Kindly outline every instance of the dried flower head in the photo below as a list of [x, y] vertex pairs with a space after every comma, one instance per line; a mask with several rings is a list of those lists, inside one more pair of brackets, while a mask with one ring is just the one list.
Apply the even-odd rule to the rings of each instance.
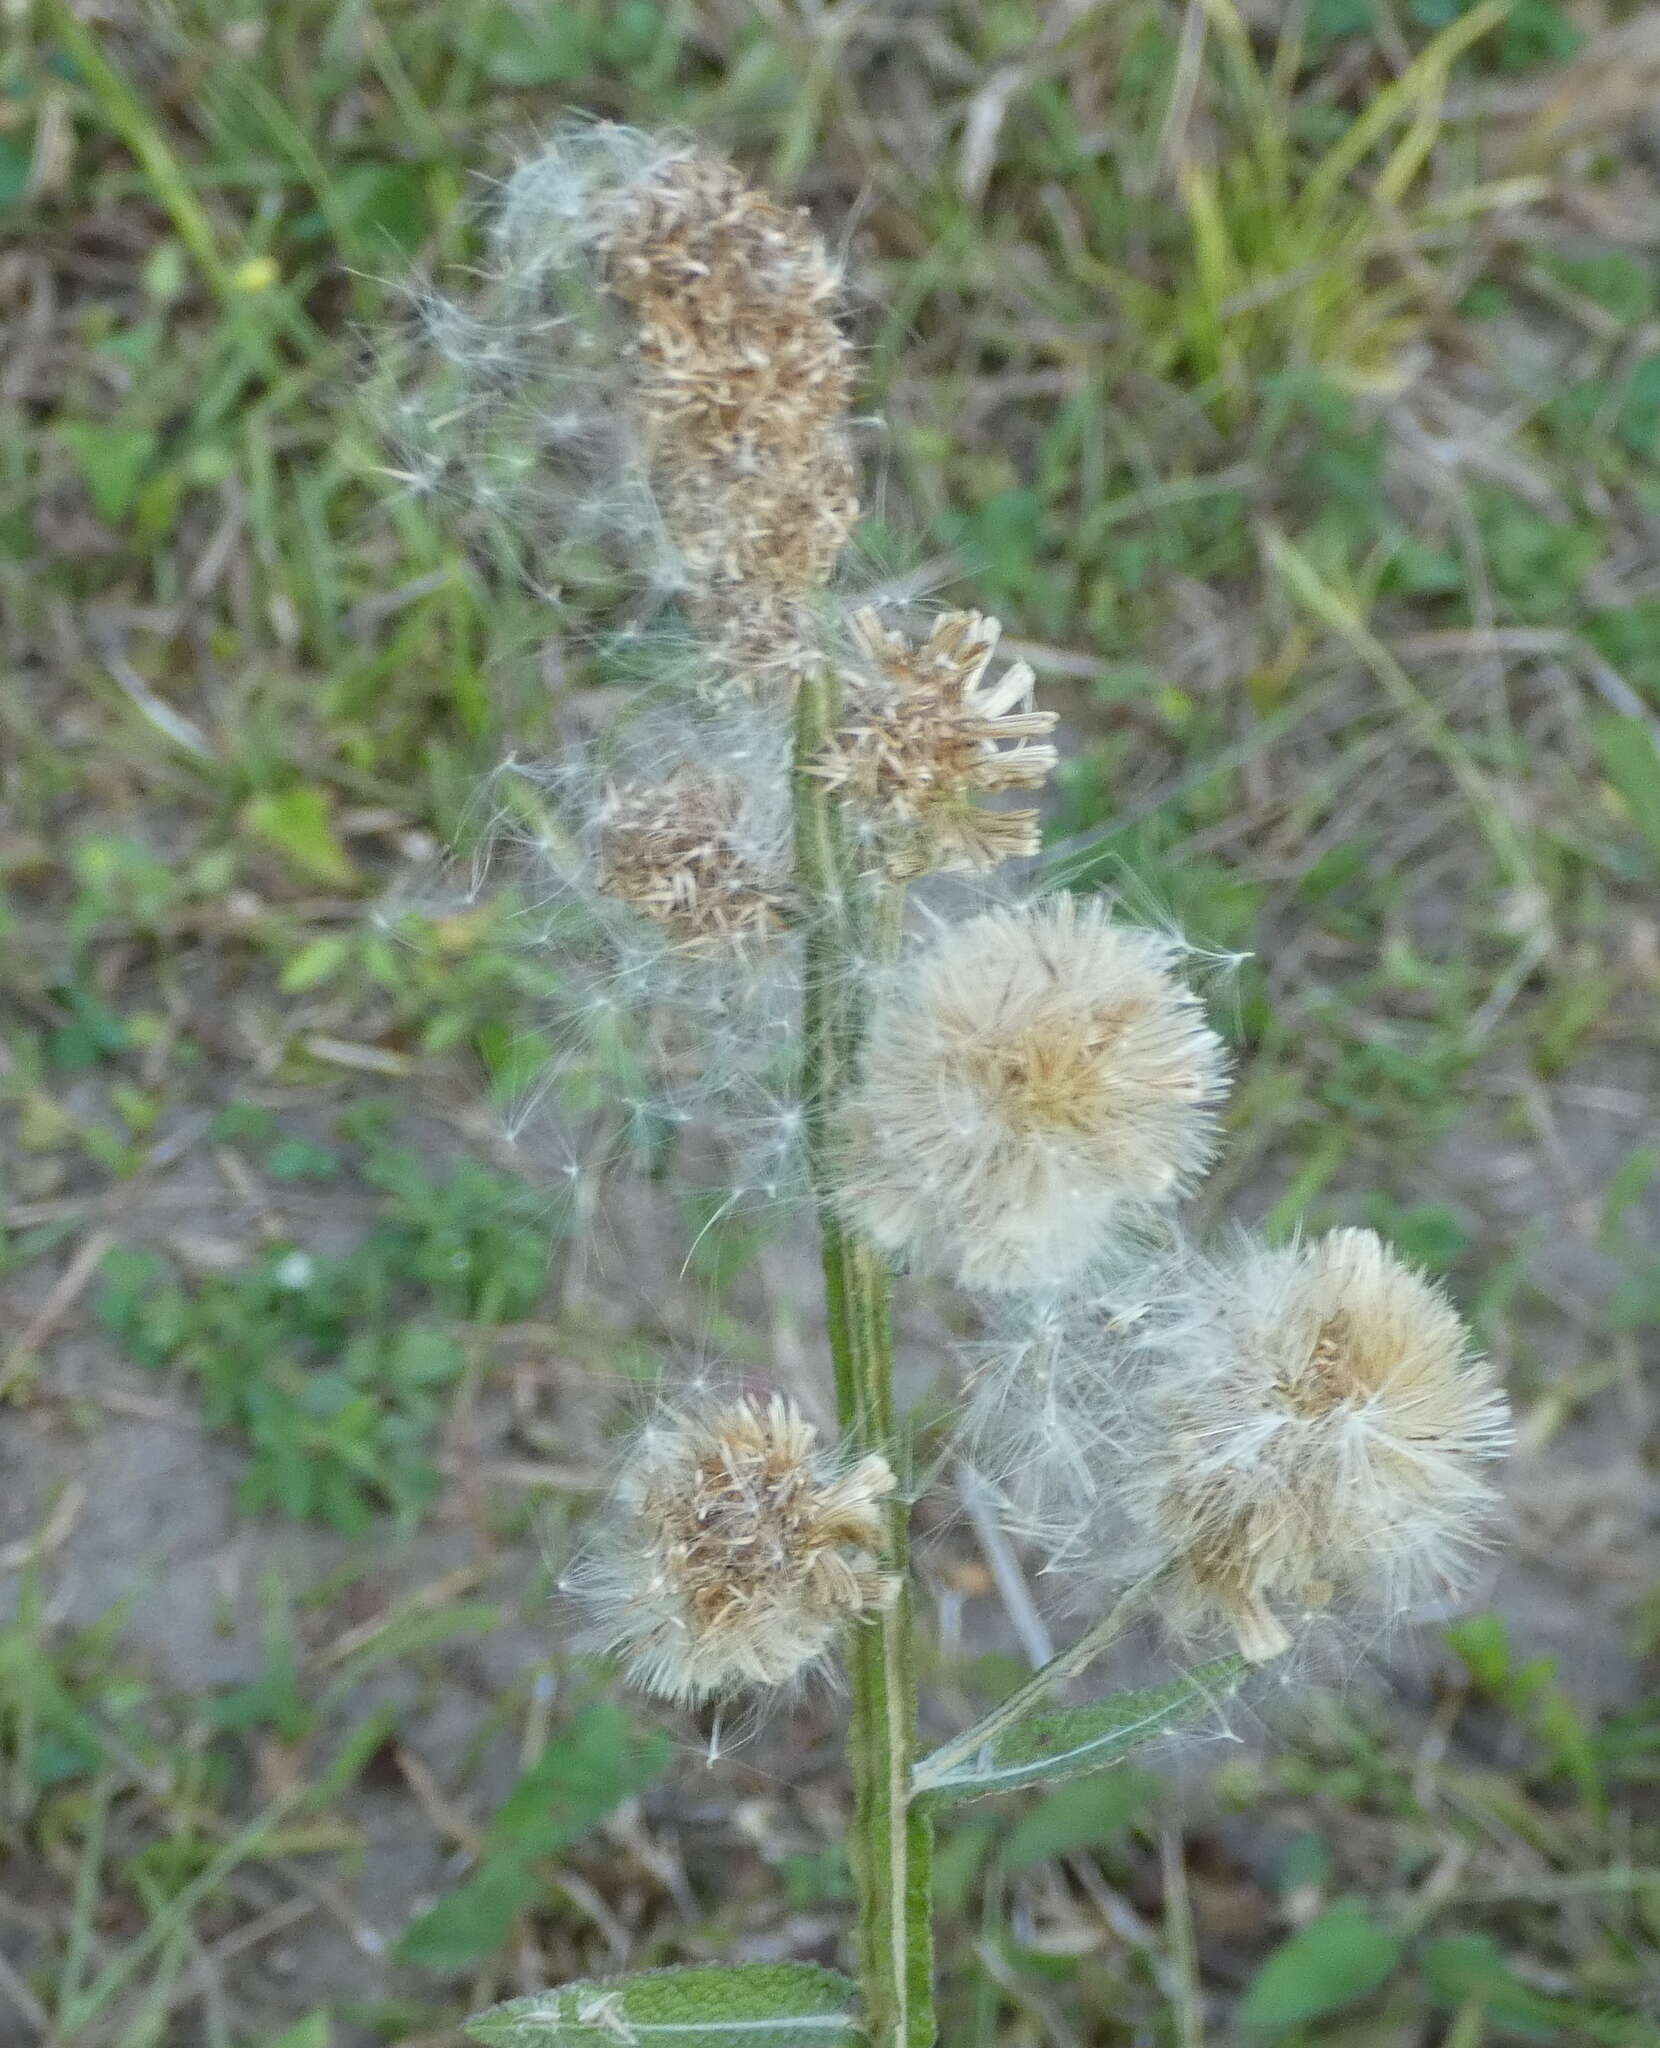
[[662, 517], [694, 590], [797, 594], [824, 586], [857, 518], [858, 502], [845, 424], [852, 357], [833, 315], [841, 286], [824, 245], [803, 212], [784, 208], [749, 186], [731, 164], [695, 148], [667, 157], [625, 191], [609, 225], [602, 254], [605, 280], [632, 316], [632, 397]]
[[1250, 1658], [1272, 1657], [1290, 1643], [1273, 1603], [1323, 1607], [1340, 1590], [1386, 1612], [1403, 1612], [1432, 1589], [1454, 1590], [1465, 1575], [1496, 1497], [1482, 1470], [1509, 1441], [1506, 1402], [1442, 1291], [1399, 1259], [1372, 1231], [1348, 1228], [1289, 1249], [1254, 1248], [1198, 1279], [1146, 1337], [1151, 1427], [1124, 1470], [1125, 1502], [1155, 1547], [1172, 1561], [1178, 1611], [1226, 1620]]
[[1038, 852], [1040, 815], [1034, 810], [987, 811], [974, 802], [979, 795], [1040, 787], [1058, 759], [1053, 745], [1037, 743], [1054, 728], [1057, 714], [1033, 708], [1034, 673], [1026, 663], [1014, 662], [990, 685], [985, 681], [1001, 630], [998, 622], [974, 612], [947, 612], [919, 645], [883, 625], [876, 611], [855, 613], [849, 624], [861, 661], [843, 672], [844, 722], [815, 769], [862, 816], [877, 837], [884, 869], [897, 880], [935, 871], [978, 872]]
[[633, 785], [608, 790], [599, 821], [597, 886], [602, 893], [631, 905], [666, 931], [676, 943], [694, 947], [727, 946], [766, 937], [786, 927], [791, 889], [786, 871], [760, 858], [744, 832], [742, 792], [731, 780], [687, 769], [658, 785]]
[[681, 1169], [701, 1186], [709, 1175], [734, 1206], [769, 1205], [793, 1195], [805, 1170], [793, 1079], [799, 1063], [800, 947], [794, 943], [788, 724], [741, 703], [711, 714], [678, 696], [659, 702], [642, 692], [609, 728], [585, 737], [574, 718], [558, 751], [546, 760], [506, 760], [479, 793], [469, 861], [452, 863], [443, 893], [425, 893], [425, 907], [472, 915], [485, 903], [524, 956], [518, 974], [537, 1000], [540, 1060], [508, 1111], [515, 1139], [549, 1151], [570, 1187], [587, 1186], [603, 1158], [659, 1163], [671, 1142]]
[[536, 591], [556, 594], [574, 579], [643, 580], [655, 593], [676, 592], [730, 689], [787, 694], [811, 654], [799, 601], [825, 588], [859, 513], [847, 418], [853, 355], [835, 320], [841, 280], [808, 217], [748, 187], [734, 166], [683, 140], [573, 119], [508, 180], [495, 207], [482, 274], [462, 297], [421, 293], [413, 330], [377, 376], [377, 403], [403, 479], [412, 490], [456, 500], [463, 529], [496, 560], [507, 557]]
[[1193, 995], [1174, 976], [1180, 946], [1152, 932], [1116, 924], [1102, 903], [1059, 896], [1025, 909], [992, 911], [947, 930], [903, 968], [872, 1019], [861, 1076], [840, 1122], [839, 1200], [844, 1213], [886, 1250], [946, 1268], [964, 1284], [1001, 1293], [1065, 1283], [1101, 1252], [1128, 1209], [1173, 1198], [1211, 1154], [1214, 1109], [1224, 1088], [1225, 1054]]
[[882, 1502], [894, 1491], [894, 1474], [880, 1455], [849, 1462], [819, 1447], [816, 1431], [789, 1401], [775, 1395], [766, 1405], [747, 1398], [658, 1421], [644, 1432], [623, 1472], [600, 1544], [570, 1585], [592, 1608], [594, 1640], [624, 1659], [629, 1679], [655, 1695], [692, 1703], [750, 1687], [776, 1687], [799, 1677], [826, 1654], [843, 1628], [887, 1606], [897, 1584], [877, 1563], [883, 1542]]

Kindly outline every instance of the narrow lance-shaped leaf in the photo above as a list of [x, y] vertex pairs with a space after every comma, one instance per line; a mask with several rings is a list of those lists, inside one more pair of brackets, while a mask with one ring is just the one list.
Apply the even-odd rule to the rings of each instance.
[[950, 1799], [970, 1798], [1074, 1776], [1117, 1763], [1157, 1735], [1192, 1720], [1232, 1696], [1248, 1667], [1244, 1658], [1232, 1655], [1208, 1662], [1165, 1687], [1116, 1693], [1089, 1704], [1034, 1712], [993, 1736], [966, 1756], [957, 1742], [937, 1753], [945, 1761], [923, 1760], [915, 1773], [914, 1792]]
[[656, 2048], [810, 2048], [851, 2038], [858, 2029], [852, 1984], [838, 1973], [809, 1964], [781, 1963], [672, 1969], [613, 1979], [581, 1981], [502, 2004], [466, 2022], [465, 2033], [492, 2048]]

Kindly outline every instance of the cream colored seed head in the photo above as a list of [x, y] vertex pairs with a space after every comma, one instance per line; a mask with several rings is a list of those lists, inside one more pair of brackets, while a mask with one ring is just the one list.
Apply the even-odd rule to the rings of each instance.
[[820, 1449], [816, 1432], [789, 1401], [775, 1396], [765, 1404], [745, 1399], [660, 1423], [646, 1432], [623, 1475], [602, 1547], [575, 1586], [594, 1610], [596, 1639], [624, 1659], [629, 1679], [652, 1693], [691, 1703], [752, 1687], [778, 1687], [800, 1676], [824, 1656], [845, 1627], [889, 1605], [898, 1584], [877, 1562], [883, 1545], [882, 1504], [896, 1484], [886, 1460], [872, 1454], [849, 1464]]
[[948, 612], [920, 645], [885, 627], [876, 612], [865, 609], [849, 622], [862, 661], [843, 671], [844, 722], [814, 771], [874, 827], [882, 848], [882, 865], [896, 880], [936, 871], [977, 872], [1038, 851], [1040, 822], [1036, 810], [985, 811], [973, 801], [978, 795], [1040, 786], [1058, 759], [1053, 745], [1037, 744], [1056, 724], [1056, 714], [1033, 707], [1034, 672], [1024, 663], [1014, 663], [990, 686], [985, 680], [1001, 630], [997, 621], [973, 612]]
[[994, 911], [950, 928], [904, 967], [872, 1020], [861, 1076], [840, 1117], [838, 1199], [844, 1214], [886, 1251], [945, 1269], [967, 1286], [1003, 1293], [1065, 1284], [1103, 1250], [1128, 1210], [1176, 1196], [1212, 1153], [1214, 1113], [1225, 1086], [1225, 1050], [1172, 970], [1181, 949], [1152, 932], [1116, 924], [1101, 903], [1060, 896], [1021, 910]]
[[840, 283], [821, 240], [803, 213], [787, 209], [747, 186], [735, 167], [707, 153], [692, 150], [669, 157], [622, 194], [602, 252], [606, 280], [632, 316], [632, 395], [661, 514], [693, 593], [741, 587], [757, 595], [806, 593], [824, 586], [858, 516], [855, 475], [846, 429], [852, 353], [833, 319]]
[[658, 925], [679, 946], [709, 948], [763, 939], [784, 928], [789, 919], [790, 889], [787, 876], [746, 847], [741, 827], [741, 795], [735, 784], [687, 770], [656, 786], [633, 785], [608, 791], [599, 826], [597, 886], [600, 892], [630, 905]]
[[1383, 1613], [1401, 1613], [1430, 1591], [1454, 1591], [1465, 1577], [1497, 1497], [1483, 1472], [1510, 1439], [1507, 1405], [1446, 1297], [1367, 1230], [1348, 1229], [1291, 1249], [1252, 1249], [1215, 1273], [1152, 1343], [1156, 1436], [1128, 1479], [1130, 1507], [1173, 1562], [1178, 1609], [1227, 1621], [1246, 1655], [1261, 1660], [1287, 1647], [1290, 1638], [1274, 1606], [1321, 1607], [1340, 1591]]

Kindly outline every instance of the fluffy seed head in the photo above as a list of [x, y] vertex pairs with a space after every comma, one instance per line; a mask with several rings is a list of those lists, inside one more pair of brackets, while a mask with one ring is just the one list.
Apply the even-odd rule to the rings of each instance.
[[670, 1142], [689, 1177], [719, 1172], [718, 1188], [736, 1201], [773, 1203], [804, 1172], [794, 1095], [801, 953], [793, 931], [788, 722], [731, 699], [716, 713], [676, 695], [659, 700], [642, 690], [604, 731], [586, 738], [574, 719], [550, 759], [506, 761], [481, 791], [470, 831], [471, 860], [452, 863], [443, 907], [473, 915], [490, 905], [522, 952], [514, 976], [537, 1003], [538, 1039], [548, 1054], [509, 1111], [514, 1137], [595, 1163], [602, 1156], [659, 1160]]
[[753, 1687], [778, 1687], [800, 1676], [825, 1655], [843, 1628], [889, 1604], [897, 1584], [877, 1563], [883, 1540], [882, 1502], [894, 1490], [894, 1476], [885, 1459], [871, 1454], [850, 1464], [818, 1446], [817, 1434], [792, 1403], [776, 1395], [765, 1404], [745, 1399], [658, 1421], [645, 1432], [623, 1472], [600, 1545], [571, 1585], [594, 1612], [593, 1639], [624, 1659], [629, 1678], [648, 1692], [690, 1703]]
[[656, 786], [633, 785], [608, 791], [599, 824], [597, 886], [602, 893], [629, 904], [663, 928], [676, 943], [693, 947], [720, 947], [768, 937], [788, 922], [790, 895], [788, 875], [759, 862], [743, 840], [741, 792], [728, 780], [687, 770]]
[[834, 320], [840, 284], [822, 242], [806, 218], [747, 186], [732, 164], [691, 149], [660, 163], [627, 190], [608, 230], [603, 255], [606, 282], [632, 315], [632, 393], [662, 515], [694, 590], [738, 586], [760, 593], [800, 594], [824, 586], [857, 517], [858, 504], [845, 420], [851, 376], [850, 351]]
[[1194, 998], [1173, 976], [1179, 946], [1149, 931], [1115, 924], [1102, 903], [1060, 896], [1021, 910], [995, 910], [948, 929], [903, 969], [873, 1017], [861, 1077], [840, 1120], [839, 1200], [844, 1213], [884, 1249], [942, 1267], [968, 1286], [1004, 1293], [1065, 1283], [1101, 1252], [1129, 1211], [1173, 1198], [1211, 1155], [1213, 1110], [1224, 1089], [1225, 1053]]
[[997, 621], [973, 612], [947, 612], [919, 645], [885, 627], [874, 610], [863, 610], [849, 622], [860, 661], [843, 671], [845, 722], [816, 765], [816, 773], [865, 819], [881, 845], [881, 865], [897, 880], [937, 871], [986, 872], [1006, 859], [1032, 856], [1039, 848], [1039, 819], [1036, 810], [985, 811], [973, 801], [977, 795], [1040, 786], [1057, 761], [1054, 746], [1036, 743], [1054, 728], [1057, 714], [1033, 708], [1034, 673], [1025, 663], [1013, 663], [989, 686], [985, 680], [1001, 630]]
[[1507, 1406], [1443, 1292], [1400, 1260], [1371, 1230], [1346, 1229], [1292, 1249], [1253, 1248], [1205, 1277], [1146, 1338], [1153, 1427], [1125, 1476], [1127, 1504], [1153, 1542], [1173, 1560], [1179, 1609], [1226, 1620], [1249, 1657], [1271, 1657], [1290, 1641], [1272, 1603], [1319, 1607], [1342, 1591], [1386, 1612], [1403, 1612], [1430, 1590], [1453, 1590], [1465, 1575], [1496, 1497], [1482, 1470], [1509, 1441]]

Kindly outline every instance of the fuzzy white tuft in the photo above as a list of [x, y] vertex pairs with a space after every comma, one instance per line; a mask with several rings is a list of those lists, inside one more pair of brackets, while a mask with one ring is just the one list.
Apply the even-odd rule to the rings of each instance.
[[1059, 1297], [1006, 1299], [999, 1305], [984, 1339], [964, 1351], [966, 1370], [959, 1434], [977, 1469], [998, 1494], [1002, 1521], [1011, 1533], [1040, 1547], [1050, 1569], [1081, 1567], [1094, 1571], [1101, 1547], [1104, 1490], [1134, 1451], [1137, 1419], [1129, 1394], [1133, 1375], [1125, 1362], [1153, 1303], [1179, 1280], [1183, 1262], [1170, 1246], [1143, 1237], [1114, 1249], [1124, 1254], [1093, 1270], [1076, 1290]]
[[663, 1417], [648, 1427], [632, 1448], [592, 1550], [566, 1583], [592, 1614], [590, 1642], [622, 1658], [630, 1681], [663, 1698], [694, 1703], [751, 1688], [776, 1688], [801, 1678], [825, 1658], [844, 1629], [890, 1603], [896, 1583], [880, 1566], [883, 1503], [894, 1489], [894, 1474], [879, 1455], [853, 1460], [820, 1448], [815, 1430], [789, 1401], [775, 1395], [767, 1404], [745, 1399]]
[[[490, 903], [523, 953], [515, 978], [534, 1003], [540, 1056], [533, 1079], [509, 1109], [510, 1134], [534, 1145], [553, 1138], [587, 1169], [614, 1155], [661, 1167], [669, 1147], [692, 1141], [681, 1162], [694, 1181], [716, 1171], [721, 1186], [747, 1206], [795, 1198], [803, 1175], [800, 1113], [793, 1100], [802, 954], [793, 919], [787, 729], [742, 701], [718, 713], [663, 700], [644, 703], [596, 741], [571, 741], [551, 761], [506, 761], [480, 795], [474, 857], [448, 890], [427, 900], [451, 916]], [[732, 1149], [730, 1160], [710, 1158], [709, 1140]]]
[[1506, 1402], [1441, 1289], [1408, 1266], [1371, 1231], [1350, 1229], [1283, 1250], [1248, 1246], [1228, 1262], [1198, 1269], [1138, 1334], [1144, 1426], [1121, 1474], [1121, 1505], [1153, 1553], [1170, 1561], [1177, 1615], [1223, 1618], [1249, 1656], [1275, 1655], [1289, 1640], [1275, 1605], [1317, 1609], [1339, 1594], [1386, 1615], [1404, 1614], [1431, 1593], [1455, 1592], [1467, 1579], [1497, 1499], [1484, 1469], [1507, 1447], [1510, 1431]]
[[1182, 948], [1152, 933], [1116, 924], [1101, 903], [1062, 896], [1016, 911], [992, 911], [949, 929], [903, 966], [873, 1018], [860, 1079], [840, 1117], [837, 1197], [844, 1214], [886, 1251], [946, 1270], [966, 1286], [998, 1293], [1055, 1288], [1078, 1276], [1135, 1212], [1178, 1196], [1212, 1153], [1215, 1109], [1225, 1086], [1225, 1052], [1193, 996], [1174, 976]]

